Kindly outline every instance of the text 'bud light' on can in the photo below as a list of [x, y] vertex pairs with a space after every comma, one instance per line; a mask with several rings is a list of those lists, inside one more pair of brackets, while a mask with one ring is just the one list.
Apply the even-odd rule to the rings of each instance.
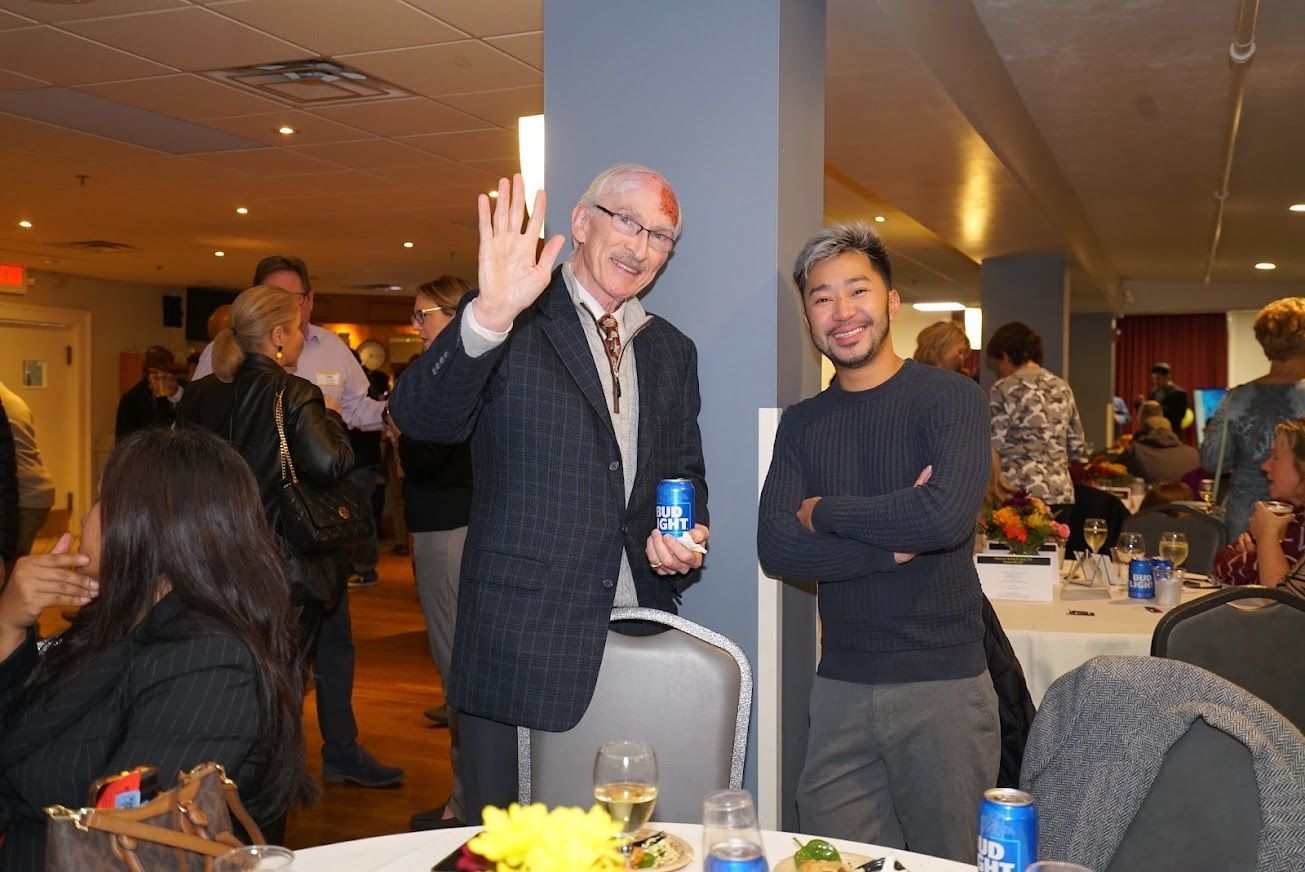
[[1154, 598], [1154, 579], [1152, 561], [1146, 558], [1133, 558], [1129, 564], [1128, 589], [1128, 596], [1132, 598], [1149, 599]]
[[1025, 872], [1027, 867], [1037, 861], [1037, 810], [1032, 796], [1026, 792], [1005, 788], [994, 788], [984, 792], [979, 809], [977, 864], [978, 872]]
[[657, 531], [662, 534], [669, 534], [677, 538], [689, 532], [695, 525], [694, 515], [695, 509], [695, 493], [692, 481], [688, 479], [669, 479], [659, 481], [656, 490], [656, 511]]

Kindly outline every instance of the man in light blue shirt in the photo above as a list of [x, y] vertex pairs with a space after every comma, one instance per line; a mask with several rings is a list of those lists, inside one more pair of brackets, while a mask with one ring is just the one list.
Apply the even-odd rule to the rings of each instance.
[[[405, 774], [401, 768], [382, 765], [357, 743], [358, 728], [352, 707], [354, 657], [347, 589], [343, 589], [338, 607], [324, 614], [316, 647], [314, 672], [319, 726], [323, 739], [323, 781], [334, 783], [350, 782], [367, 787], [384, 787], [399, 783]], [[269, 285], [299, 296], [305, 344], [296, 368], [296, 375], [315, 383], [339, 405], [345, 424], [360, 430], [380, 430], [386, 403], [368, 397], [369, 380], [345, 342], [331, 332], [310, 323], [314, 299], [306, 266], [301, 258], [290, 256], [270, 256], [257, 263], [252, 285]], [[195, 380], [212, 373], [212, 342], [202, 354], [194, 376]]]

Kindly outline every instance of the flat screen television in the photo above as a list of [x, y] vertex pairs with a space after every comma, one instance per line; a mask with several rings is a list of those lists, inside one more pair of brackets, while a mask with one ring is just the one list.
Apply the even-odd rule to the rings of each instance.
[[1207, 423], [1213, 416], [1216, 408], [1228, 392], [1227, 388], [1200, 388], [1193, 391], [1193, 401], [1196, 431], [1198, 446], [1203, 440]]

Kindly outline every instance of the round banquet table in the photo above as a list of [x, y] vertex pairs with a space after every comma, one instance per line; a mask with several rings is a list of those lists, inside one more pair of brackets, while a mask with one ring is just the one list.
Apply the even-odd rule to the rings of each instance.
[[[480, 830], [476, 827], [468, 827], [391, 835], [327, 845], [295, 851], [294, 872], [381, 872], [427, 872], [438, 862]], [[973, 872], [975, 866], [903, 851], [892, 851], [909, 872]], [[701, 849], [701, 825], [653, 822], [655, 826], [683, 838], [695, 850], [694, 860], [685, 868], [691, 872], [699, 872], [702, 868], [698, 854]], [[768, 860], [772, 868], [795, 850], [790, 832], [762, 831]], [[874, 858], [883, 856], [889, 851], [870, 845], [834, 839], [830, 839], [840, 850], [861, 854]]]
[[[1162, 615], [1147, 610], [1145, 606], [1155, 606], [1155, 600], [1130, 600], [1125, 587], [1113, 586], [1108, 589], [1058, 585], [1052, 602], [1030, 602], [993, 599], [992, 604], [1020, 662], [1034, 705], [1040, 705], [1044, 694], [1054, 680], [1098, 655], [1149, 655], [1153, 631]], [[1213, 591], [1184, 588], [1181, 601], [1186, 602]], [[1070, 610], [1094, 612], [1091, 616], [1069, 614]]]

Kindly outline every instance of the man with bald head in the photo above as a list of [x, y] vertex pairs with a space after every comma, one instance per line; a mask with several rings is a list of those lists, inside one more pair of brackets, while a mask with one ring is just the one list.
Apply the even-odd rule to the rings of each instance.
[[[400, 378], [391, 397], [391, 413], [402, 432], [416, 439], [446, 443], [471, 440], [475, 486], [463, 561], [447, 700], [461, 715], [462, 768], [468, 823], [479, 823], [481, 808], [515, 801], [517, 786], [516, 727], [566, 731], [580, 720], [593, 694], [613, 606], [644, 606], [675, 612], [678, 591], [699, 570], [708, 537], [705, 474], [697, 416], [700, 406], [695, 345], [677, 329], [645, 310], [639, 299], [670, 258], [682, 224], [678, 200], [665, 177], [645, 167], [625, 163], [596, 176], [570, 214], [575, 250], [568, 264], [552, 269], [564, 240], [556, 235], [537, 251], [546, 201], [541, 190], [523, 234], [525, 194], [521, 177], [500, 180], [494, 213], [486, 196], [479, 197], [479, 289], [468, 294], [454, 321]], [[697, 492], [692, 547], [656, 532], [655, 489], [659, 479], [690, 478]]]

